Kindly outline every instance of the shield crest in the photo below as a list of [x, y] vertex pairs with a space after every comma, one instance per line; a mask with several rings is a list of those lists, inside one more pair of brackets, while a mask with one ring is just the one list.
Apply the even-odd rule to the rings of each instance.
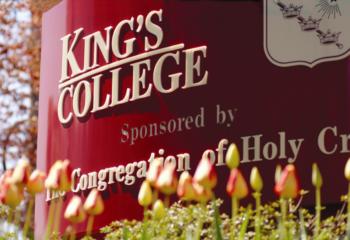
[[301, 65], [313, 67], [319, 63], [344, 59], [350, 55], [350, 0], [264, 0], [264, 46], [265, 54], [272, 63], [278, 66], [284, 67]]

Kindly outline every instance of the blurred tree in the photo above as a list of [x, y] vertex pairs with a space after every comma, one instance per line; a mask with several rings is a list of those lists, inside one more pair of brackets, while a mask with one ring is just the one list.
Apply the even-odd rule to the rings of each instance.
[[17, 159], [26, 156], [35, 166], [36, 154], [37, 124], [40, 68], [40, 42], [41, 20], [42, 12], [48, 9], [59, 1], [56, 0], [0, 0], [0, 152], [1, 170], [5, 170], [14, 165]]

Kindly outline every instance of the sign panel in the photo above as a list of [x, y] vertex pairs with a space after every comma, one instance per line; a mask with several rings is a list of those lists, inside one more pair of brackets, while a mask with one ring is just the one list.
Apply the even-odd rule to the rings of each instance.
[[[44, 14], [43, 20], [41, 80], [38, 149], [38, 168], [48, 170], [56, 159], [69, 159], [73, 167], [73, 187], [67, 198], [74, 194], [85, 196], [93, 187], [103, 192], [107, 211], [96, 219], [96, 229], [118, 219], [142, 218], [142, 209], [137, 203], [137, 193], [149, 163], [154, 157], [163, 157], [165, 162], [174, 162], [179, 173], [188, 169], [192, 174], [203, 154], [210, 157], [219, 173], [216, 195], [226, 199], [225, 186], [229, 171], [223, 162], [228, 144], [235, 141], [241, 152], [241, 167], [247, 178], [252, 166], [258, 166], [264, 178], [265, 186], [263, 201], [275, 200], [273, 190], [275, 165], [291, 163], [296, 164], [303, 188], [311, 189], [311, 164], [317, 161], [324, 176], [324, 194], [326, 203], [337, 203], [341, 193], [346, 192], [346, 182], [343, 178], [343, 167], [350, 152], [349, 141], [349, 61], [347, 57], [350, 44], [347, 22], [349, 7], [347, 1], [283, 1], [159, 1], [65, 0]], [[43, 234], [48, 209], [47, 203], [53, 196], [49, 194], [36, 199], [36, 237]], [[312, 202], [313, 194], [305, 198], [305, 204]], [[225, 202], [224, 209], [228, 209], [229, 201]], [[85, 226], [80, 226], [79, 231], [84, 231]]]

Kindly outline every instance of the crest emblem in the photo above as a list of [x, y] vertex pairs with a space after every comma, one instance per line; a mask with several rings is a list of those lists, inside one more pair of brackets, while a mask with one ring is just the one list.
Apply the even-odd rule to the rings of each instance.
[[274, 64], [283, 67], [302, 65], [312, 67], [320, 63], [325, 62], [340, 60], [350, 56], [350, 30], [349, 26], [350, 20], [350, 0], [264, 0], [264, 47], [265, 53], [269, 60]]

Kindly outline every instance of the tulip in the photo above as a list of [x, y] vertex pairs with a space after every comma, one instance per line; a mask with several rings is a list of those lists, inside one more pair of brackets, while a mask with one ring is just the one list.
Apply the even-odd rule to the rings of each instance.
[[159, 220], [163, 218], [166, 214], [164, 205], [162, 201], [161, 200], [157, 200], [153, 205], [153, 217], [155, 220]]
[[281, 209], [282, 215], [282, 226], [283, 226], [281, 234], [285, 234], [289, 235], [289, 229], [286, 225], [287, 217], [287, 200], [296, 198], [298, 195], [300, 190], [297, 176], [295, 166], [291, 164], [288, 164], [283, 170], [278, 181], [275, 186], [275, 192], [280, 198]]
[[92, 216], [100, 215], [104, 210], [104, 203], [102, 197], [97, 189], [92, 189], [89, 194], [84, 204], [84, 209], [88, 215], [94, 215]]
[[345, 177], [348, 181], [348, 186], [347, 203], [347, 238], [350, 239], [350, 157], [347, 161], [344, 172], [345, 176]]
[[[67, 160], [61, 161], [63, 160], [57, 160], [50, 169], [49, 173], [45, 181], [45, 186], [48, 190], [53, 191], [61, 191], [68, 192], [71, 188], [71, 176], [72, 170], [71, 172], [70, 162]], [[59, 197], [57, 203], [55, 200], [50, 206], [49, 214], [50, 212], [49, 220], [47, 226], [47, 234], [51, 233], [51, 227], [53, 220], [52, 218], [54, 217], [54, 232], [57, 232], [60, 227], [61, 211], [62, 206], [63, 202], [62, 197]], [[48, 239], [48, 234], [47, 237]]]
[[248, 195], [249, 191], [248, 186], [243, 176], [239, 170], [237, 169], [232, 169], [230, 175], [229, 179], [227, 183], [226, 189], [228, 194], [229, 195], [238, 199], [238, 200], [244, 198]]
[[11, 182], [6, 182], [2, 184], [0, 192], [0, 202], [14, 209], [20, 204], [24, 197], [22, 189], [15, 184]]
[[193, 180], [197, 183], [201, 185], [205, 188], [209, 188], [210, 189], [214, 188], [217, 183], [217, 177], [216, 173], [215, 168], [208, 158], [204, 157], [205, 158], [202, 158], [198, 165], [194, 175]]
[[282, 168], [280, 164], [279, 163], [276, 167], [275, 172], [275, 183], [276, 185], [279, 181], [281, 176], [282, 170]]
[[30, 176], [27, 183], [27, 191], [32, 195], [43, 192], [45, 189], [45, 182], [46, 174], [43, 172], [38, 170], [34, 170]]
[[188, 171], [184, 171], [180, 176], [179, 182], [177, 190], [177, 193], [180, 199], [182, 199], [186, 201], [190, 201], [195, 199], [195, 194], [196, 194], [192, 184], [192, 178]]
[[289, 164], [284, 169], [279, 180], [276, 184], [275, 187], [275, 191], [278, 196], [285, 199], [293, 199], [297, 197], [300, 191], [298, 179], [296, 173], [295, 165]]
[[253, 167], [252, 171], [251, 172], [250, 178], [250, 182], [252, 189], [256, 192], [261, 192], [261, 191], [263, 187], [263, 181], [261, 176], [257, 167]]
[[151, 187], [148, 181], [146, 179], [142, 184], [139, 191], [138, 198], [138, 203], [146, 209], [152, 202], [152, 192]]
[[206, 203], [214, 197], [214, 194], [210, 188], [206, 188], [199, 184], [195, 182], [193, 182], [193, 186], [195, 193], [195, 200], [200, 203], [204, 204]]
[[43, 192], [45, 189], [44, 183], [45, 181], [46, 175], [45, 173], [38, 170], [34, 170], [31, 174], [28, 180], [26, 185], [27, 191], [30, 195], [25, 222], [23, 230], [23, 234], [24, 238], [26, 238], [30, 223], [31, 219], [32, 212], [34, 204], [34, 198], [35, 194]]
[[177, 176], [175, 170], [175, 165], [171, 164], [166, 164], [168, 165], [165, 165], [157, 180], [156, 184], [156, 188], [165, 195], [165, 206], [168, 207], [170, 199], [170, 195], [176, 192], [178, 183]]
[[[238, 212], [239, 204], [239, 200], [246, 197], [248, 195], [249, 191], [247, 184], [243, 176], [240, 171], [236, 168], [235, 168], [231, 170], [229, 178], [226, 186], [226, 190], [229, 196], [231, 196], [231, 208], [232, 226], [234, 226], [236, 221], [236, 217]], [[234, 235], [234, 229], [231, 229], [231, 239], [233, 239]]]
[[258, 240], [262, 239], [261, 238], [260, 229], [260, 215], [261, 197], [261, 193], [263, 186], [263, 181], [261, 176], [257, 167], [253, 167], [250, 177], [250, 184], [252, 188], [255, 192], [253, 195], [256, 201], [256, 208], [255, 227], [255, 231], [256, 235], [255, 239]]
[[10, 170], [6, 170], [0, 177], [0, 187], [7, 183], [13, 183], [12, 179], [11, 181], [11, 175], [12, 177], [13, 170], [9, 169]]
[[315, 194], [316, 196], [316, 204], [315, 209], [316, 215], [315, 234], [315, 239], [319, 234], [320, 229], [321, 213], [321, 208], [322, 210], [321, 201], [321, 188], [323, 184], [322, 176], [318, 167], [316, 163], [315, 162], [312, 166], [312, 183], [314, 186], [316, 190]]
[[344, 171], [345, 178], [350, 182], [350, 158], [349, 158], [346, 164]]
[[[71, 224], [75, 225], [84, 221], [86, 217], [86, 214], [83, 208], [83, 206], [81, 198], [77, 196], [73, 196], [69, 202], [64, 213], [64, 218], [68, 220]], [[75, 239], [76, 231], [74, 227], [73, 226], [70, 239]]]
[[59, 160], [54, 163], [49, 172], [48, 176], [45, 182], [45, 187], [51, 190], [59, 191], [63, 191], [68, 192], [71, 188], [71, 175], [72, 171], [71, 170], [70, 163], [67, 159], [63, 161]]
[[100, 215], [104, 210], [104, 203], [102, 198], [98, 190], [96, 189], [92, 189], [89, 194], [83, 206], [83, 207], [85, 211], [89, 216], [87, 226], [87, 235], [90, 236], [92, 231], [94, 221], [94, 217], [97, 215]]
[[230, 169], [237, 168], [239, 166], [240, 162], [240, 155], [237, 147], [233, 142], [229, 147], [226, 154], [226, 164]]
[[23, 158], [19, 160], [13, 172], [11, 177], [11, 181], [21, 187], [25, 184], [26, 184], [28, 180], [31, 173], [31, 167], [29, 162], [28, 159], [24, 158]]
[[152, 187], [155, 187], [156, 185], [157, 180], [161, 172], [163, 167], [163, 163], [161, 159], [160, 158], [156, 158], [151, 161], [149, 168], [146, 175], [146, 179]]

